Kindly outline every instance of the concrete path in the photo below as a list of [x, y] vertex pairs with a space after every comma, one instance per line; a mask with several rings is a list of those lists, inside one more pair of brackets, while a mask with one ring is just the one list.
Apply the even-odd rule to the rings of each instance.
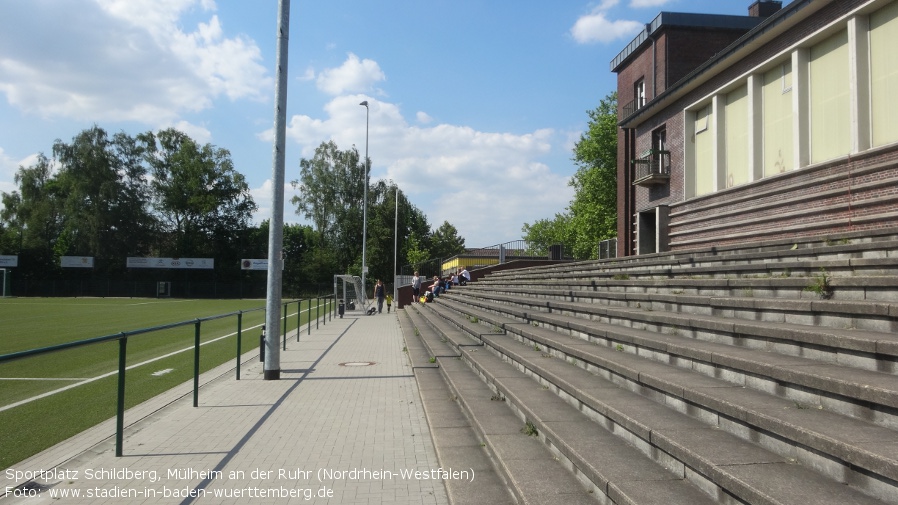
[[262, 366], [256, 359], [242, 369], [240, 382], [230, 372], [200, 389], [198, 408], [192, 407], [192, 396], [167, 402], [158, 398], [128, 412], [126, 418], [145, 418], [125, 431], [124, 456], [116, 459], [112, 442], [108, 438], [97, 443], [91, 438], [111, 436], [108, 422], [8, 469], [0, 479], [5, 485], [22, 483], [8, 471], [48, 471], [32, 483], [43, 485], [25, 497], [7, 493], [0, 503], [183, 504], [255, 503], [270, 504], [372, 504], [377, 503], [448, 504], [444, 479], [472, 479], [471, 469], [440, 469], [397, 318], [393, 313], [365, 317], [352, 312], [343, 319], [335, 319], [296, 340], [294, 333], [281, 357], [281, 381], [261, 381]]

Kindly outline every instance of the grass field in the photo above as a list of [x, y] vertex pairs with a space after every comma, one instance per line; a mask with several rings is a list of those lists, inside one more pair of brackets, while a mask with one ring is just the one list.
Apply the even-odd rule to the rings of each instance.
[[[5, 468], [115, 415], [119, 343], [108, 342], [0, 363], [0, 437], [0, 468]], [[243, 352], [256, 348], [264, 315], [265, 300], [206, 300], [11, 298], [0, 300], [0, 355], [30, 349], [242, 311], [252, 311], [243, 314]], [[128, 337], [126, 409], [193, 378], [195, 325], [188, 325]], [[235, 316], [201, 322], [201, 372], [235, 359], [237, 320]], [[297, 327], [297, 306], [294, 302], [288, 309], [288, 331]], [[307, 314], [302, 314], [301, 323], [308, 322]]]

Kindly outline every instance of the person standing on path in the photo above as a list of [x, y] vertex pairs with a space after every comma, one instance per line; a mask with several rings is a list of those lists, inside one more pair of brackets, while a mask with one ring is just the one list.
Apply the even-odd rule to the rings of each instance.
[[375, 286], [374, 296], [377, 300], [377, 305], [378, 313], [382, 313], [383, 306], [385, 297], [385, 288], [381, 280], [379, 278]]
[[420, 295], [420, 291], [422, 280], [417, 271], [415, 271], [414, 276], [412, 281], [413, 297], [413, 303], [420, 303], [419, 299]]

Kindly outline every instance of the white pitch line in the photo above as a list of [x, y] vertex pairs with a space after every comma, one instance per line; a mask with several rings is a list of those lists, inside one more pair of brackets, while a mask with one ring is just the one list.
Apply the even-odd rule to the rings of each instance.
[[[47, 397], [108, 377], [113, 376], [118, 374], [118, 369], [92, 378], [85, 379], [79, 382], [29, 398], [1, 407], [0, 412]], [[194, 346], [192, 346], [176, 351], [139, 363], [126, 367], [126, 371], [142, 366], [176, 355], [180, 353], [194, 350]], [[236, 332], [234, 332], [200, 344], [201, 346], [212, 343], [222, 339], [227, 338], [236, 334]], [[262, 324], [247, 328], [248, 331], [262, 326]]]
[[[61, 392], [108, 377], [119, 374], [117, 370], [95, 377], [81, 380], [76, 383], [10, 404], [5, 406], [0, 407], [0, 412], [43, 398], [48, 397]], [[195, 346], [191, 346], [177, 351], [126, 367], [126, 371], [152, 363], [156, 361], [170, 357], [183, 352], [192, 351]], [[228, 334], [200, 344], [201, 346], [213, 343], [217, 341], [237, 334], [235, 332]], [[261, 327], [261, 324], [246, 328], [246, 331]], [[300, 312], [307, 312], [311, 309], [305, 309]], [[291, 317], [297, 314], [288, 314], [287, 317]], [[299, 327], [296, 331], [300, 331]]]
[[17, 381], [15, 380], [24, 381], [32, 380], [37, 381], [82, 381], [88, 379], [82, 378], [54, 378], [34, 377], [10, 378], [0, 377], [0, 381], [6, 380], [11, 381]]

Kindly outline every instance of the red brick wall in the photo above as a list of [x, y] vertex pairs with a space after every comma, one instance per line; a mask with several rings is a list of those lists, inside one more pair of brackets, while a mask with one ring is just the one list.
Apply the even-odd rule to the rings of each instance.
[[[687, 141], [683, 129], [685, 108], [790, 47], [797, 41], [810, 35], [863, 4], [865, 0], [846, 0], [830, 3], [808, 18], [796, 23], [779, 36], [755, 50], [664, 109], [643, 120], [635, 130], [633, 154], [651, 148], [652, 132], [661, 125], [666, 126], [668, 147], [671, 151], [671, 177], [669, 186], [661, 188], [635, 188], [632, 204], [622, 204], [619, 197], [619, 219], [632, 221], [633, 216], [620, 213], [621, 209], [628, 207], [636, 212], [664, 204], [671, 205], [671, 245], [673, 250], [777, 238], [766, 233], [777, 228], [800, 227], [807, 223], [809, 234], [843, 231], [850, 216], [854, 230], [894, 226], [896, 219], [881, 223], [864, 221], [863, 216], [880, 216], [898, 207], [898, 175], [895, 163], [898, 157], [894, 149], [880, 149], [855, 157], [850, 164], [838, 162], [820, 167], [806, 168], [685, 202], [684, 173], [684, 149]], [[665, 80], [669, 86], [692, 70], [706, 54], [691, 55], [716, 35], [706, 32], [700, 37], [671, 29], [666, 34], [668, 60]], [[643, 71], [645, 61], [635, 60], [619, 73], [619, 93], [626, 90], [624, 77], [632, 78], [632, 72]], [[887, 181], [881, 187], [852, 193], [850, 212], [847, 207], [849, 186], [860, 187], [868, 180]], [[752, 211], [753, 207], [772, 202], [787, 202], [804, 196], [802, 202], [783, 206], [773, 211]], [[828, 230], [810, 229], [814, 224], [830, 219], [846, 222]], [[776, 194], [769, 193], [785, 180], [802, 188]], [[619, 224], [619, 244], [632, 242], [634, 230], [625, 230]], [[713, 218], [717, 214], [726, 214], [728, 209], [739, 209], [740, 217]], [[754, 226], [738, 225], [736, 231], [729, 224], [751, 219], [759, 221]], [[849, 177], [847, 172], [877, 166], [872, 172]], [[842, 179], [817, 185], [814, 179], [834, 177]], [[726, 45], [726, 34], [718, 34], [717, 42]], [[625, 163], [630, 171], [629, 159], [623, 159], [619, 148], [619, 163]], [[737, 207], [728, 204], [741, 198], [746, 200]], [[827, 194], [828, 190], [845, 191], [839, 195]], [[781, 235], [790, 237], [799, 232], [787, 231]], [[812, 198], [808, 201], [807, 195], [820, 195], [819, 200]]]
[[746, 243], [752, 241], [782, 239], [865, 230], [893, 228], [898, 224], [898, 145], [868, 151], [860, 155], [778, 175], [671, 206], [671, 249], [675, 250]]
[[666, 53], [663, 53], [666, 60], [666, 79], [667, 86], [671, 86], [710, 59], [716, 54], [747, 32], [743, 30], [736, 31], [728, 30], [688, 29], [677, 27], [672, 27], [667, 30], [668, 45]]

